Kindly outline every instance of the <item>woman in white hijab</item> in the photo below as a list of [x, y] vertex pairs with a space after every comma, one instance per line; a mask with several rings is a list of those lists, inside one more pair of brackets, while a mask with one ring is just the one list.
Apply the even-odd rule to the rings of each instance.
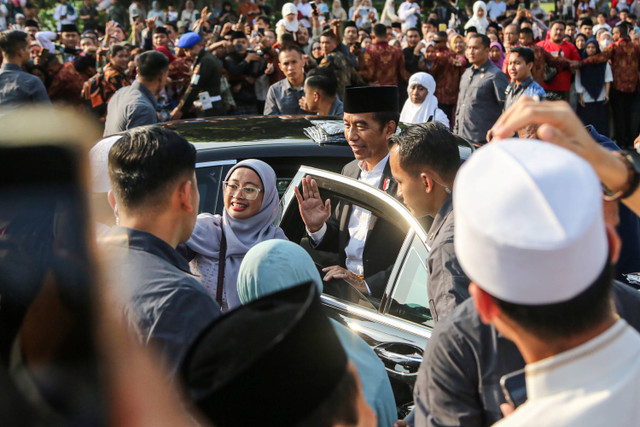
[[403, 107], [400, 117], [400, 122], [411, 124], [416, 124], [434, 121], [441, 123], [449, 128], [450, 124], [447, 116], [442, 110], [438, 108], [438, 101], [435, 95], [436, 85], [435, 81], [431, 75], [423, 72], [419, 72], [412, 75], [408, 84], [408, 98]]
[[473, 6], [473, 17], [465, 24], [464, 28], [467, 29], [472, 26], [476, 28], [477, 32], [484, 35], [489, 24], [487, 17], [487, 7], [484, 1], [476, 1]]
[[220, 305], [223, 313], [241, 305], [238, 296], [236, 282], [239, 268], [246, 253], [256, 244], [269, 239], [287, 239], [282, 229], [273, 224], [279, 213], [279, 199], [276, 184], [276, 174], [269, 165], [259, 160], [249, 159], [238, 163], [228, 172], [224, 182], [224, 215], [199, 214], [190, 240], [186, 242], [186, 256], [190, 261], [191, 270], [200, 280], [204, 286]]
[[296, 40], [296, 34], [299, 29], [299, 23], [297, 17], [298, 11], [295, 5], [289, 2], [284, 4], [282, 8], [282, 19], [276, 23], [276, 33], [279, 42], [281, 40], [281, 36], [286, 32], [291, 33]]
[[380, 22], [387, 26], [391, 26], [394, 22], [400, 22], [400, 18], [397, 15], [395, 11], [395, 0], [386, 0], [383, 11], [381, 15]]

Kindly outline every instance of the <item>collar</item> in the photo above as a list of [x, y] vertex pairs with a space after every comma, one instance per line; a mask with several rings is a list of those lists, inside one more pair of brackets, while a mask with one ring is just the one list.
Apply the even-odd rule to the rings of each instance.
[[285, 91], [292, 91], [290, 90], [296, 91], [300, 91], [304, 89], [304, 78], [303, 80], [303, 84], [299, 87], [301, 88], [294, 88], [291, 83], [288, 79], [289, 78], [285, 77], [283, 85], [285, 86]]
[[600, 335], [577, 347], [572, 349], [525, 366], [526, 384], [527, 392], [530, 399], [539, 399], [568, 390], [577, 390], [585, 388], [596, 382], [611, 376], [628, 364], [636, 362], [637, 354], [640, 347], [640, 341], [634, 331], [624, 320], [620, 319], [611, 327]]
[[337, 111], [340, 105], [342, 105], [342, 101], [340, 100], [338, 96], [336, 96], [334, 101], [331, 106], [328, 113], [330, 116], [335, 115], [337, 115]]
[[139, 91], [152, 102], [153, 106], [156, 107], [157, 105], [157, 100], [155, 96], [151, 93], [149, 89], [137, 80], [131, 85], [134, 90], [138, 90]]
[[450, 193], [439, 209], [429, 230], [428, 240], [433, 240], [446, 220], [449, 215], [453, 210], [452, 200], [452, 196]]
[[104, 243], [125, 248], [149, 253], [155, 255], [185, 272], [191, 274], [189, 265], [185, 258], [166, 242], [150, 233], [141, 230], [120, 226], [113, 226], [108, 234], [103, 241]]
[[475, 68], [477, 67], [472, 66], [471, 69], [474, 74], [477, 72], [479, 72], [483, 73], [487, 71], [489, 69], [490, 65], [493, 65], [490, 60], [491, 59], [487, 59], [487, 61], [479, 67]]
[[388, 46], [388, 41], [378, 41], [374, 43], [375, 45], [384, 46]]
[[373, 169], [369, 170], [365, 170], [366, 164], [365, 160], [360, 160], [362, 161], [358, 162], [358, 167], [360, 168], [361, 172], [361, 173], [370, 174], [382, 174], [387, 163], [390, 155], [390, 153], [388, 153], [385, 157], [376, 164]]
[[0, 68], [0, 69], [4, 71], [4, 70], [13, 71], [23, 71], [21, 67], [15, 64], [5, 63], [4, 62]]
[[516, 92], [526, 89], [533, 81], [533, 77], [531, 75], [523, 81], [518, 85], [516, 87], [517, 82], [515, 81], [511, 83]]

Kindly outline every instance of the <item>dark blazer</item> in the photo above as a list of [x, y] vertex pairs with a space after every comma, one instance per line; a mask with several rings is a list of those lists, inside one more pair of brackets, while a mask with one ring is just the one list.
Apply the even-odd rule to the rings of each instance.
[[[406, 234], [401, 231], [389, 222], [373, 215], [369, 226], [369, 230], [366, 238], [363, 256], [364, 277], [373, 297], [380, 298], [383, 294], [390, 271], [395, 261]], [[346, 256], [344, 251], [350, 239], [348, 227], [352, 204], [341, 201], [335, 208], [333, 215], [327, 222], [327, 231], [322, 240], [316, 249], [326, 251], [337, 252], [340, 258], [340, 265], [345, 266]], [[388, 159], [387, 161], [378, 188], [396, 198], [397, 184], [392, 176]], [[358, 159], [346, 164], [341, 173], [346, 176], [358, 179], [361, 171], [358, 165]]]

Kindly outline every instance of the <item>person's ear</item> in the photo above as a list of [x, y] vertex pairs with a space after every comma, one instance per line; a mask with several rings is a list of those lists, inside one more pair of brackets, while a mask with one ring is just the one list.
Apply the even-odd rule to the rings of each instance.
[[487, 293], [478, 286], [475, 282], [471, 281], [469, 288], [469, 292], [473, 300], [476, 309], [482, 322], [486, 324], [491, 324], [495, 318], [501, 314], [501, 311], [495, 303], [494, 299]]
[[186, 212], [193, 212], [194, 209], [198, 209], [192, 204], [192, 192], [195, 191], [194, 187], [194, 183], [190, 180], [186, 180], [179, 185], [177, 189], [177, 199], [181, 210], [183, 210]]
[[313, 95], [313, 99], [314, 103], [318, 103], [320, 98], [319, 92], [318, 91], [314, 91]]
[[395, 121], [391, 120], [385, 125], [385, 135], [387, 139], [393, 135], [395, 134], [396, 130], [397, 124]]
[[621, 240], [618, 234], [613, 226], [609, 224], [606, 224], [606, 229], [607, 237], [609, 248], [609, 256], [611, 264], [615, 265], [618, 262], [621, 250]]
[[114, 211], [115, 212], [117, 206], [116, 204], [116, 200], [112, 190], [109, 190], [107, 194], [108, 203]]
[[425, 187], [425, 191], [426, 193], [430, 193], [432, 192], [434, 187], [434, 183], [432, 179], [427, 173], [423, 172], [420, 175], [420, 179]]
[[284, 73], [285, 71], [283, 67], [282, 63], [278, 62], [278, 66], [280, 70]]

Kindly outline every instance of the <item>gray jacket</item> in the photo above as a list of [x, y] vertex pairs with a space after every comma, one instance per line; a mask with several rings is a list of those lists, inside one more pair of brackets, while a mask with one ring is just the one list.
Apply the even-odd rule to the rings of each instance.
[[468, 288], [470, 281], [464, 273], [456, 257], [454, 247], [454, 215], [451, 196], [449, 196], [440, 208], [429, 230], [427, 243], [432, 248], [426, 261], [428, 273], [427, 284], [427, 290], [429, 298], [429, 304], [433, 318], [435, 322], [441, 320], [451, 312], [461, 303], [469, 297]]
[[509, 82], [507, 76], [489, 60], [485, 64], [476, 68], [472, 66], [465, 71], [460, 80], [460, 87], [456, 111], [454, 133], [476, 143], [482, 144], [486, 142], [486, 135], [488, 131], [494, 124], [502, 113], [505, 100], [505, 92]]
[[109, 101], [108, 106], [104, 133], [103, 136], [107, 136], [121, 132], [135, 127], [154, 124], [158, 122], [156, 110], [157, 101], [155, 97], [146, 87], [136, 80], [131, 86], [124, 87], [118, 90]]
[[0, 68], [0, 107], [14, 106], [23, 104], [38, 103], [50, 105], [50, 101], [43, 83], [39, 78], [31, 74], [25, 72], [17, 65], [5, 63]]

